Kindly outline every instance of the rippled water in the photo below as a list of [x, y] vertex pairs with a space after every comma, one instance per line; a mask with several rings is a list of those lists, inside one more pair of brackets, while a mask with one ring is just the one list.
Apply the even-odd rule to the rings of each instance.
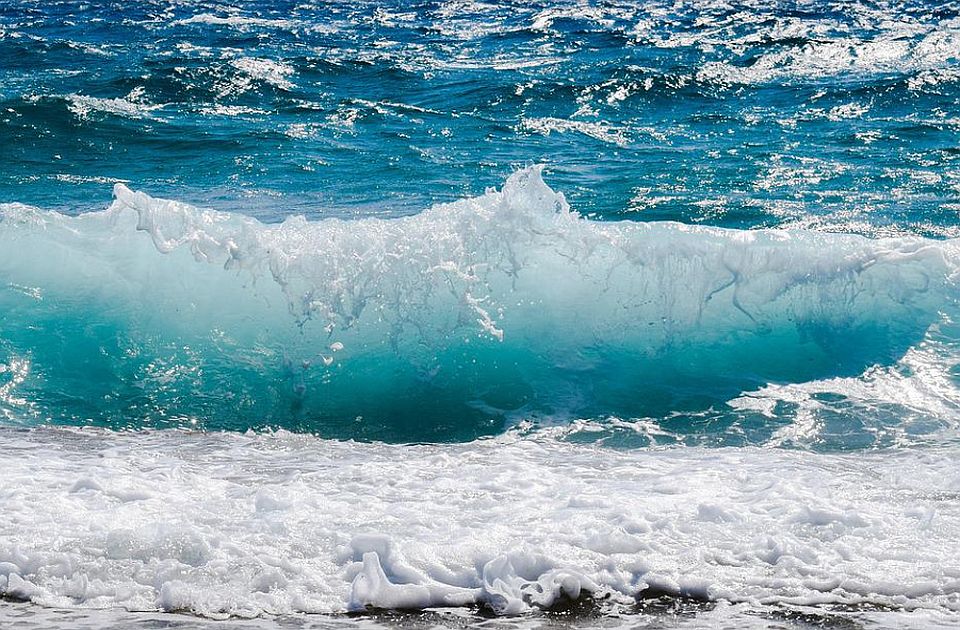
[[499, 185], [518, 164], [547, 163], [552, 182], [583, 213], [643, 220], [672, 220], [734, 227], [807, 226], [854, 232], [956, 235], [958, 192], [957, 52], [960, 48], [960, 6], [952, 2], [423, 2], [225, 3], [192, 1], [107, 4], [6, 2], [0, 11], [0, 152], [0, 199], [74, 210], [103, 207], [112, 181], [121, 179], [148, 191], [275, 220], [294, 211], [312, 216], [402, 215]]

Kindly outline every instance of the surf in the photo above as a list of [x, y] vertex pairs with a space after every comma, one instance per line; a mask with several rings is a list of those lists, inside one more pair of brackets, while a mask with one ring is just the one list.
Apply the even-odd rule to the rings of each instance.
[[270, 427], [312, 432], [326, 437], [392, 441], [461, 441], [501, 432], [521, 419], [640, 417], [706, 409], [762, 386], [859, 375], [869, 367], [893, 365], [956, 311], [957, 243], [915, 237], [873, 238], [798, 230], [734, 230], [666, 222], [596, 221], [583, 217], [545, 183], [539, 166], [512, 174], [498, 191], [433, 207], [409, 217], [307, 220], [297, 216], [270, 225], [238, 213], [211, 211], [115, 185], [113, 203], [105, 210], [74, 216], [8, 203], [0, 211], [0, 409], [20, 424], [56, 423], [135, 428], [169, 426], [229, 430]]

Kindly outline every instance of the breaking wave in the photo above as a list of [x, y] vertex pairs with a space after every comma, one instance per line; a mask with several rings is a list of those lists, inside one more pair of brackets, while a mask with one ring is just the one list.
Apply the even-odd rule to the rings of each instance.
[[0, 409], [9, 419], [26, 424], [45, 422], [123, 427], [182, 426], [238, 430], [268, 426], [310, 431], [329, 437], [398, 441], [463, 440], [501, 431], [515, 420], [647, 416], [705, 409], [767, 385], [856, 376], [872, 366], [893, 365], [955, 311], [957, 243], [910, 237], [878, 239], [803, 231], [739, 231], [668, 223], [596, 222], [579, 216], [533, 167], [512, 175], [501, 189], [404, 218], [308, 221], [296, 216], [276, 225], [151, 197], [117, 184], [114, 203], [105, 211], [68, 216], [17, 204], [2, 205], [0, 228]]

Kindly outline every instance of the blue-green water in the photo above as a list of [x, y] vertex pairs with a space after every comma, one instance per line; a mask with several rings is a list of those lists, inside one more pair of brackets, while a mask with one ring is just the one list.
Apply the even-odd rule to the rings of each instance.
[[0, 624], [38, 628], [175, 626], [241, 617], [260, 627], [844, 627], [956, 627], [960, 605], [960, 327], [960, 4], [952, 2], [653, 0], [222, 2], [175, 0], [104, 2], [0, 1]]
[[[13, 422], [226, 428], [287, 427], [333, 437], [396, 441], [469, 439], [527, 422], [653, 418], [676, 442], [765, 444], [813, 408], [824, 418], [812, 443], [847, 449], [934, 437], [954, 425], [953, 344], [957, 226], [960, 215], [959, 8], [937, 3], [437, 3], [13, 3], [0, 8], [0, 201], [7, 202], [0, 230], [2, 405]], [[876, 391], [861, 391], [879, 377], [924, 390], [909, 400]], [[920, 364], [939, 370], [935, 386], [914, 375]], [[224, 211], [224, 216], [157, 200], [158, 196]]]

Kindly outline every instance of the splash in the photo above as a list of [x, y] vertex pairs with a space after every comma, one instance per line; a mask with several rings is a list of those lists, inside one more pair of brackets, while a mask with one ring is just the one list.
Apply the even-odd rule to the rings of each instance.
[[196, 425], [220, 429], [278, 426], [338, 437], [387, 440], [466, 439], [499, 431], [519, 417], [635, 417], [706, 408], [768, 384], [858, 375], [872, 365], [892, 365], [924, 338], [929, 328], [955, 307], [956, 243], [912, 238], [877, 239], [800, 231], [736, 231], [668, 223], [596, 222], [581, 217], [531, 168], [512, 175], [501, 189], [404, 218], [308, 221], [297, 217], [269, 225], [241, 215], [203, 210], [115, 186], [116, 201], [105, 211], [70, 217], [18, 205], [5, 205], [0, 226], [0, 303], [5, 314], [0, 337], [4, 364], [28, 362], [31, 372], [15, 386], [16, 398], [29, 400], [33, 420], [118, 426]]

